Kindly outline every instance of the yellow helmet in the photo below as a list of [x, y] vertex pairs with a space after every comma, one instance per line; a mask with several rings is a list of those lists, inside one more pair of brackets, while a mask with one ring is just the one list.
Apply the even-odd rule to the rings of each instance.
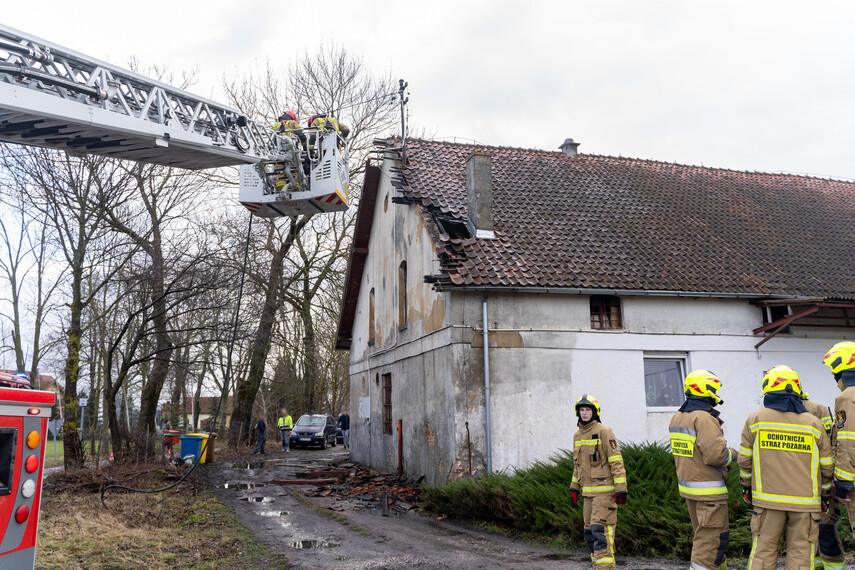
[[835, 375], [845, 370], [855, 368], [855, 343], [844, 341], [836, 344], [827, 352], [824, 358], [824, 363], [829, 366]]
[[762, 388], [764, 394], [775, 392], [785, 392], [789, 386], [791, 391], [801, 396], [802, 390], [798, 374], [790, 367], [783, 365], [777, 365], [766, 372], [763, 378]]
[[689, 374], [685, 379], [684, 385], [686, 396], [695, 396], [712, 398], [718, 405], [724, 401], [718, 396], [717, 392], [721, 389], [722, 383], [712, 372], [704, 369], [698, 369]]
[[576, 402], [575, 408], [577, 417], [579, 414], [579, 407], [586, 406], [591, 408], [595, 411], [594, 417], [598, 418], [600, 414], [600, 405], [597, 399], [589, 394], [583, 394]]

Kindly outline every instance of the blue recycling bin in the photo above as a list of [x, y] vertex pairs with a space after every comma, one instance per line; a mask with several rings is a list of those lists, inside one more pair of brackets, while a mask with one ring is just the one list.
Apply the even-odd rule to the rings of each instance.
[[201, 436], [193, 435], [181, 435], [179, 437], [181, 448], [181, 460], [183, 461], [187, 455], [192, 455], [196, 458], [198, 458], [201, 450], [201, 444], [205, 438]]

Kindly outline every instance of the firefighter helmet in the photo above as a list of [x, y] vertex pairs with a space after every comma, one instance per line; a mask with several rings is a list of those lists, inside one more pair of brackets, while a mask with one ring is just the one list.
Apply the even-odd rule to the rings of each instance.
[[288, 110], [283, 113], [279, 118], [280, 122], [288, 120], [292, 120], [297, 122], [299, 123], [298, 117], [294, 111]]
[[847, 341], [836, 343], [827, 353], [824, 358], [824, 363], [829, 366], [835, 375], [845, 370], [855, 368], [855, 343]]
[[583, 394], [576, 402], [575, 408], [577, 417], [579, 414], [579, 409], [584, 406], [591, 408], [594, 412], [594, 417], [598, 418], [600, 414], [600, 404], [596, 398], [589, 394]]
[[801, 396], [802, 390], [798, 374], [791, 368], [785, 365], [777, 365], [766, 372], [763, 378], [762, 388], [764, 394], [775, 392], [792, 392]]
[[327, 115], [325, 114], [314, 114], [309, 117], [309, 118], [307, 122], [307, 126], [311, 127], [312, 123], [317, 119], [323, 119], [327, 117]]
[[685, 379], [685, 396], [692, 396], [707, 397], [714, 400], [716, 404], [720, 404], [724, 402], [719, 396], [717, 392], [721, 389], [722, 383], [712, 372], [704, 369], [698, 369], [689, 374]]

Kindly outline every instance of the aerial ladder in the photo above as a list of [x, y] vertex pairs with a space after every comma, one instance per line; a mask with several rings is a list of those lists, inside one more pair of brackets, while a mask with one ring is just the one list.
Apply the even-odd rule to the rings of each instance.
[[348, 143], [330, 127], [301, 129], [310, 145], [303, 145], [295, 132], [277, 132], [246, 117], [240, 111], [0, 24], [0, 141], [188, 169], [202, 169], [239, 166], [239, 201], [255, 215], [267, 218], [344, 211], [348, 206]]

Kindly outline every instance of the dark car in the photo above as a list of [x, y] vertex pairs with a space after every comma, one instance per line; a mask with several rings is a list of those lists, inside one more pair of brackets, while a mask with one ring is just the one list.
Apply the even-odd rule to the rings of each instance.
[[336, 442], [339, 443], [344, 443], [343, 433], [341, 428], [337, 426], [336, 431]]
[[301, 446], [307, 447], [311, 445], [317, 445], [323, 450], [328, 443], [332, 446], [336, 446], [336, 423], [333, 417], [329, 415], [319, 414], [305, 414], [298, 419], [291, 432], [290, 439], [290, 446], [294, 448]]

